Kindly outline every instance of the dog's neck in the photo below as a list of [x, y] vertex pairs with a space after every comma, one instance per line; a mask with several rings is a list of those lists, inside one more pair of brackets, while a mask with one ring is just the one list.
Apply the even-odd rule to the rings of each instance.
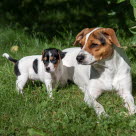
[[59, 64], [55, 71], [56, 72], [51, 73], [51, 76], [57, 80], [59, 80], [63, 73], [63, 64], [61, 59], [59, 63]]

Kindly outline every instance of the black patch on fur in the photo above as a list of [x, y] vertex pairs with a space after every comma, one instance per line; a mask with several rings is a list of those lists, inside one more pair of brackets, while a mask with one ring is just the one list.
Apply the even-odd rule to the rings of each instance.
[[35, 59], [33, 62], [33, 68], [36, 74], [38, 73], [38, 59]]
[[10, 56], [8, 58], [11, 62], [16, 63], [17, 63], [18, 60], [14, 59]]
[[[60, 58], [63, 59], [61, 58], [65, 58], [64, 57], [66, 53], [67, 52], [62, 52], [61, 50], [54, 48], [47, 48], [49, 49], [45, 49], [43, 54], [42, 58], [46, 58], [45, 57], [48, 59], [44, 60], [43, 59], [43, 64], [44, 62], [45, 66], [48, 66], [49, 62], [49, 61], [54, 64], [56, 64]], [[51, 60], [50, 59], [49, 53], [53, 54], [50, 56], [54, 58], [55, 59]]]
[[19, 63], [19, 62], [18, 60], [15, 64], [14, 69], [14, 73], [17, 75], [15, 76], [20, 76], [21, 74], [18, 67]]
[[60, 56], [62, 60], [65, 56], [67, 52], [61, 52], [60, 55]]

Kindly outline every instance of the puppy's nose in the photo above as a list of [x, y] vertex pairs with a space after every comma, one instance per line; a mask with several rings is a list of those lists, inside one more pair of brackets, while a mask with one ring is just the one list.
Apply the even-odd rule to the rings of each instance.
[[78, 55], [76, 58], [76, 59], [80, 64], [84, 59], [84, 55]]
[[50, 71], [50, 67], [46, 67], [46, 71], [49, 72]]

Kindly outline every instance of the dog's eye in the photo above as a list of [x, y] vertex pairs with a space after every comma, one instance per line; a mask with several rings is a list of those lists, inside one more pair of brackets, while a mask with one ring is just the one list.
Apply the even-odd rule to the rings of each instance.
[[93, 45], [92, 43], [90, 47], [93, 48], [98, 46], [98, 44], [93, 43]]
[[48, 60], [43, 60], [43, 63], [46, 64], [48, 63]]
[[50, 61], [55, 64], [57, 63], [57, 59], [55, 57], [54, 59]]

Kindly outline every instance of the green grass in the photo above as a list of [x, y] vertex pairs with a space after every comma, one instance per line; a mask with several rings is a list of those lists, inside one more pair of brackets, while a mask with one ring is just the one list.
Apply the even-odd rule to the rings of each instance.
[[[13, 72], [13, 64], [4, 58], [0, 57], [0, 75], [1, 79], [0, 84], [0, 136], [65, 136], [63, 135], [70, 136], [113, 136], [111, 135], [128, 136], [128, 135], [135, 136], [136, 134], [136, 115], [128, 116], [127, 111], [123, 105], [123, 101], [114, 92], [108, 93], [104, 93], [98, 100], [104, 107], [109, 116], [108, 118], [103, 118], [99, 119], [96, 115], [93, 109], [88, 107], [83, 100], [83, 94], [76, 85], [72, 84], [69, 85], [64, 88], [59, 88], [58, 92], [54, 91], [54, 99], [49, 99], [45, 88], [44, 84], [37, 82], [34, 83], [30, 82], [26, 86], [24, 95], [17, 94], [15, 87], [15, 82], [16, 78]], [[8, 28], [4, 29], [0, 29], [0, 56], [5, 52], [9, 53], [14, 57], [18, 59], [24, 56], [37, 54], [41, 54], [42, 50], [49, 47], [56, 47], [61, 49], [72, 46], [72, 42], [74, 41], [74, 37], [66, 32], [65, 34], [61, 33], [63, 38], [59, 39], [55, 38], [51, 41], [46, 39], [40, 40], [38, 38], [29, 36], [24, 33], [20, 30], [15, 30]], [[136, 44], [136, 37], [126, 39], [120, 37], [121, 44], [130, 47], [126, 50], [130, 60], [131, 58], [133, 77], [133, 92], [136, 102], [136, 93], [134, 93], [136, 90], [136, 64], [133, 52], [136, 51], [135, 49], [131, 49], [131, 44]], [[11, 52], [10, 49], [12, 45], [18, 45], [19, 49], [18, 52]]]

